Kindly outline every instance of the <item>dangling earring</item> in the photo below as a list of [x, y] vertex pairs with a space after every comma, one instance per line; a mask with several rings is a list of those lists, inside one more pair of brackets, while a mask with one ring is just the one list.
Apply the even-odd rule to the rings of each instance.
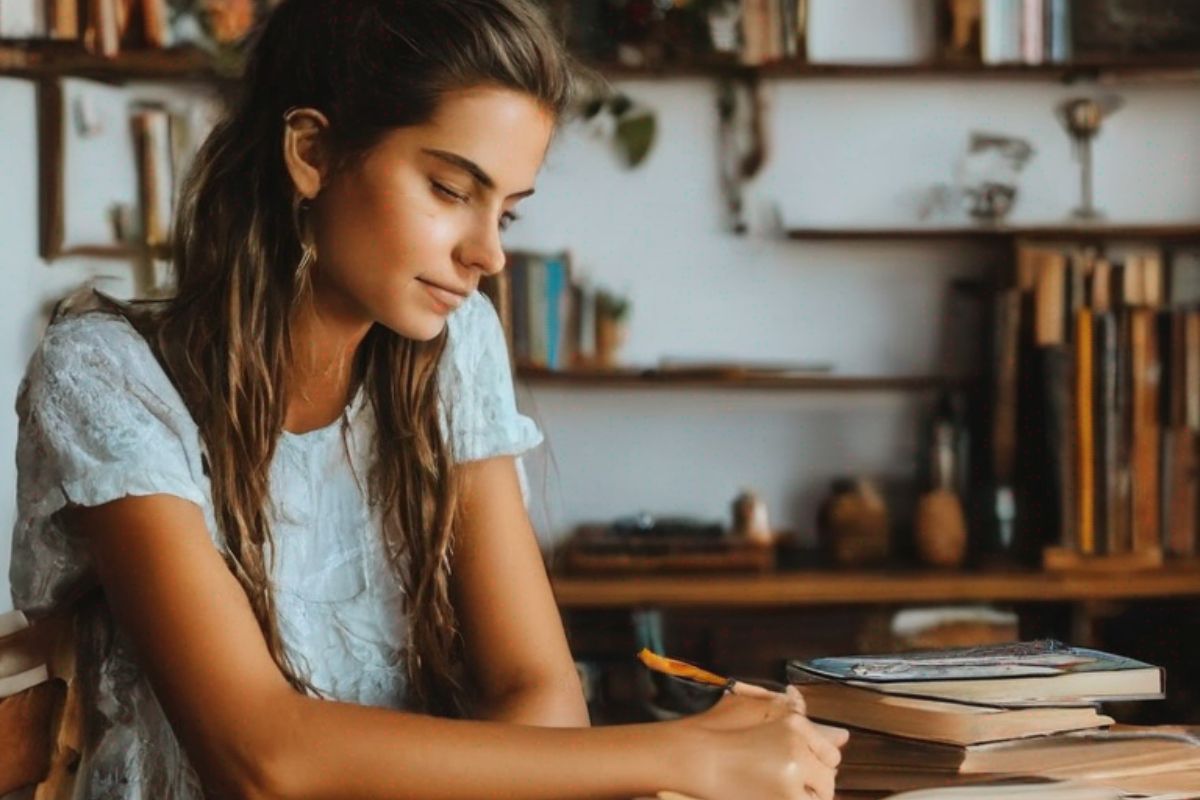
[[296, 270], [294, 284], [296, 291], [297, 298], [304, 295], [310, 287], [311, 279], [311, 269], [317, 258], [317, 250], [309, 221], [308, 213], [311, 208], [311, 202], [302, 196], [297, 194], [293, 202], [293, 219], [296, 235], [301, 248], [301, 258]]

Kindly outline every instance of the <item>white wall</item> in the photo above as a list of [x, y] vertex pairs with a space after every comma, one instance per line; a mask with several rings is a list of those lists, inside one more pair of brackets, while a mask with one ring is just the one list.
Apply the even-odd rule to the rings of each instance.
[[[620, 172], [606, 147], [576, 127], [560, 139], [510, 241], [522, 247], [572, 247], [582, 268], [595, 279], [632, 294], [634, 311], [626, 359], [650, 365], [663, 355], [830, 360], [848, 374], [937, 372], [936, 317], [949, 277], [983, 272], [1005, 252], [959, 243], [806, 243], [730, 236], [721, 229], [721, 199], [717, 190], [715, 100], [712, 84], [700, 79], [668, 82], [629, 81], [622, 88], [659, 111], [661, 132], [656, 150], [639, 171]], [[922, 405], [916, 396], [605, 390], [525, 387], [521, 400], [547, 431], [549, 451], [530, 457], [536, 519], [544, 539], [556, 539], [578, 522], [604, 520], [641, 510], [726, 519], [729, 502], [742, 485], [761, 490], [777, 527], [811, 532], [816, 506], [831, 477], [841, 474], [911, 476], [917, 447], [913, 422]], [[1043, 82], [927, 78], [906, 80], [842, 79], [770, 82], [768, 88], [773, 149], [770, 163], [748, 198], [762, 229], [775, 205], [791, 226], [907, 225], [916, 223], [919, 197], [933, 183], [948, 182], [971, 129], [1027, 136], [1038, 151], [1026, 172], [1012, 222], [1061, 222], [1077, 201], [1078, 169], [1051, 109], [1062, 99], [1096, 89]], [[1123, 94], [1127, 106], [1110, 119], [1096, 145], [1097, 201], [1114, 222], [1200, 220], [1200, 85], [1117, 84], [1102, 88]]]
[[[652, 363], [662, 355], [827, 359], [848, 373], [932, 372], [937, 349], [934, 326], [948, 277], [986, 270], [996, 255], [964, 244], [789, 243], [760, 238], [738, 239], [724, 232], [717, 188], [715, 98], [711, 83], [700, 79], [665, 82], [631, 81], [624, 88], [659, 111], [660, 140], [648, 163], [625, 173], [604, 145], [571, 128], [557, 141], [538, 188], [508, 241], [518, 247], [571, 247], [592, 278], [633, 295], [633, 325], [625, 356], [633, 363]], [[729, 501], [744, 484], [761, 490], [778, 527], [809, 529], [816, 503], [831, 476], [844, 473], [889, 476], [910, 474], [916, 451], [912, 423], [920, 403], [906, 395], [824, 395], [667, 391], [588, 391], [540, 388], [522, 393], [522, 402], [545, 428], [550, 446], [529, 459], [537, 520], [545, 539], [554, 538], [576, 523], [642, 510], [724, 518]], [[832, 80], [770, 83], [772, 160], [748, 198], [759, 229], [776, 201], [793, 224], [877, 224], [910, 222], [919, 190], [951, 177], [953, 160], [974, 126], [1030, 136], [1040, 151], [1027, 174], [1016, 219], [1046, 221], [1059, 219], [1075, 202], [1076, 175], [1066, 141], [1049, 112], [1055, 101], [1076, 91], [1046, 83], [928, 79], [907, 81]], [[0, 79], [0, 264], [9, 282], [0, 297], [0, 591], [0, 608], [6, 607], [9, 540], [14, 504], [12, 397], [41, 328], [44, 305], [95, 272], [125, 274], [120, 262], [42, 262], [37, 254], [35, 105], [31, 83]], [[1097, 145], [1097, 199], [1116, 221], [1200, 218], [1200, 85], [1118, 85], [1129, 105], [1112, 119]]]
[[0, 274], [6, 278], [0, 296], [0, 612], [10, 608], [8, 573], [11, 530], [15, 514], [15, 466], [16, 416], [12, 405], [27, 361], [40, 336], [47, 314], [54, 301], [85, 281], [101, 276], [116, 277], [116, 282], [104, 280], [105, 289], [123, 284], [121, 265], [95, 260], [65, 259], [48, 266], [39, 256], [38, 230], [37, 133], [36, 94], [33, 82], [0, 78], [0, 190]]

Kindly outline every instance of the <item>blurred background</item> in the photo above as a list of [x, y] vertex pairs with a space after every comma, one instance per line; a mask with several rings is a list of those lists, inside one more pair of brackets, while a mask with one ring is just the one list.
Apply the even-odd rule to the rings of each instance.
[[[487, 288], [508, 330], [521, 408], [541, 425], [547, 443], [525, 458], [532, 514], [597, 721], [640, 719], [656, 713], [631, 657], [643, 644], [733, 674], [781, 679], [785, 659], [1048, 636], [1113, 650], [1168, 667], [1168, 701], [1125, 713], [1125, 720], [1200, 721], [1197, 454], [1200, 404], [1200, 8], [1180, 0], [559, 0], [546, 4], [586, 71], [582, 100], [553, 143], [537, 191], [508, 235], [509, 269]], [[0, 192], [7, 291], [0, 297], [0, 394], [10, 402], [54, 301], [85, 282], [124, 297], [170, 293], [170, 267], [162, 261], [174, 181], [238, 84], [242, 36], [265, 7], [248, 0], [162, 0], [129, 17], [98, 0], [82, 19], [42, 0], [11, 0], [0, 17]], [[0, 429], [0, 521], [13, 519], [15, 415], [6, 411]], [[7, 602], [8, 521], [0, 535], [0, 606]]]

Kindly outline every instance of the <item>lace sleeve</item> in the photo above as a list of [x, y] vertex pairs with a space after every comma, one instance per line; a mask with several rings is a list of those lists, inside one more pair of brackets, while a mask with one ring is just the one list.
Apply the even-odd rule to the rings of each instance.
[[55, 593], [70, 576], [83, 571], [86, 550], [67, 538], [53, 518], [66, 505], [97, 506], [125, 496], [172, 494], [204, 506], [198, 439], [192, 419], [144, 341], [124, 320], [87, 314], [52, 325], [31, 360], [17, 396], [18, 429], [17, 460], [18, 483], [17, 518], [13, 539], [12, 584], [18, 607], [35, 608], [53, 603]]
[[449, 341], [440, 366], [440, 386], [445, 409], [448, 414], [449, 439], [455, 459], [460, 462], [479, 460], [501, 455], [519, 455], [541, 443], [542, 435], [536, 424], [517, 410], [507, 347], [498, 317], [487, 297], [476, 291], [450, 319]]

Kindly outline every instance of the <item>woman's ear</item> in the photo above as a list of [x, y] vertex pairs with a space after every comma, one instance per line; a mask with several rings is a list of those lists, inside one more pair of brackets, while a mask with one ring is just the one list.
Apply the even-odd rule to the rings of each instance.
[[323, 178], [326, 173], [326, 155], [323, 147], [322, 134], [329, 126], [328, 120], [321, 112], [311, 108], [291, 108], [284, 114], [283, 152], [284, 162], [296, 190], [303, 198], [310, 200], [315, 198], [321, 189]]

